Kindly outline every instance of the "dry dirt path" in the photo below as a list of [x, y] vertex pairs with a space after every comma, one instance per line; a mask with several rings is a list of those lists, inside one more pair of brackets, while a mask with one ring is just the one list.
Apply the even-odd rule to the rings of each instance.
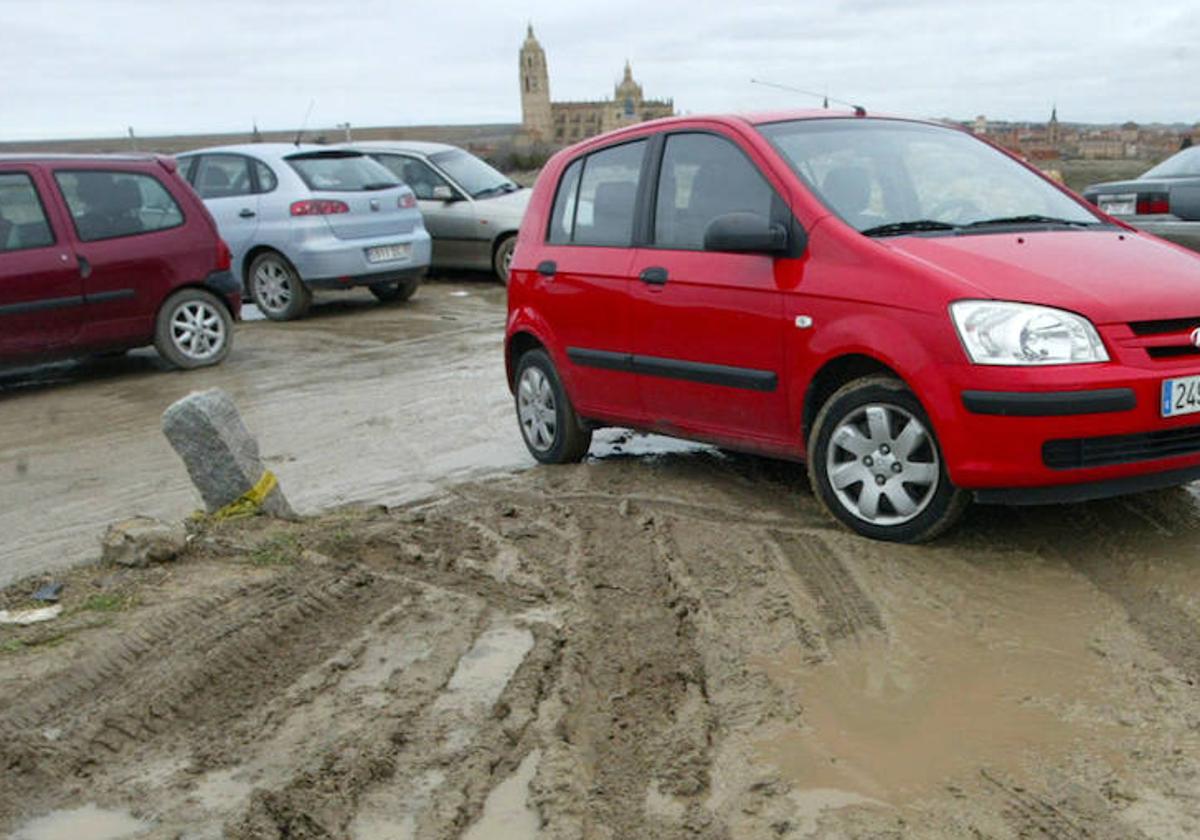
[[[394, 511], [335, 512], [291, 527], [252, 520], [201, 533], [182, 561], [149, 570], [76, 569], [68, 579], [67, 609], [58, 623], [9, 632], [0, 643], [0, 828], [35, 840], [55, 828], [88, 825], [95, 836], [154, 838], [404, 838], [650, 840], [773, 838], [1193, 838], [1200, 834], [1200, 517], [1185, 490], [1071, 508], [973, 511], [958, 530], [931, 547], [902, 547], [866, 542], [828, 525], [796, 470], [772, 461], [695, 452], [604, 459], [454, 485], [432, 499]], [[7, 604], [24, 597], [25, 584], [3, 593]]]

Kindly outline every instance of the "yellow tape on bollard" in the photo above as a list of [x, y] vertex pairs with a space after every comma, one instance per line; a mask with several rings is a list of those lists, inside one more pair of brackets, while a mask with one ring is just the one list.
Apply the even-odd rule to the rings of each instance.
[[266, 470], [255, 485], [240, 497], [212, 514], [211, 519], [219, 520], [252, 515], [258, 512], [266, 498], [277, 485], [277, 478], [270, 470]]

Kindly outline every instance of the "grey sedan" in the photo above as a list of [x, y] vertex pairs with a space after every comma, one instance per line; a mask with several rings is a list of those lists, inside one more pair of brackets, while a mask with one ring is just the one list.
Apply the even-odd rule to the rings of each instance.
[[1200, 252], [1200, 145], [1182, 150], [1134, 180], [1096, 184], [1085, 188], [1083, 195], [1101, 210], [1146, 231]]
[[521, 187], [479, 158], [460, 148], [446, 144], [410, 141], [378, 141], [351, 144], [349, 148], [362, 151], [385, 166], [415, 193], [426, 227], [433, 239], [432, 265], [436, 267], [487, 270], [506, 282], [518, 230], [532, 191]]

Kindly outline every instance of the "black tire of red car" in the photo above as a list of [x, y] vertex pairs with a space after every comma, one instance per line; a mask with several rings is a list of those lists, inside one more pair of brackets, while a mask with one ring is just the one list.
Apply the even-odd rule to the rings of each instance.
[[401, 302], [409, 300], [416, 292], [420, 284], [420, 278], [412, 278], [395, 282], [381, 283], [370, 285], [369, 290], [380, 302], [385, 303]]
[[184, 288], [170, 295], [161, 306], [156, 319], [154, 344], [158, 353], [174, 367], [187, 370], [219, 364], [229, 353], [233, 340], [233, 320], [226, 305], [210, 292], [197, 288]]
[[[542, 349], [526, 351], [518, 360], [515, 377], [514, 401], [522, 437], [532, 456], [542, 464], [559, 464], [579, 462], [587, 455], [593, 432], [581, 422], [573, 407], [550, 358]], [[537, 422], [537, 415], [529, 414], [530, 398], [540, 408], [541, 422]], [[553, 417], [553, 429], [545, 422]], [[538, 430], [546, 431], [545, 437], [539, 437]], [[548, 395], [550, 403], [544, 401]]]
[[269, 251], [258, 255], [250, 265], [247, 278], [252, 300], [261, 312], [270, 320], [283, 321], [298, 319], [308, 312], [312, 299], [311, 292], [287, 259], [277, 252]]
[[[808, 472], [813, 491], [826, 513], [849, 529], [869, 538], [902, 543], [918, 543], [933, 540], [955, 524], [969, 505], [971, 494], [954, 486], [947, 473], [932, 422], [911, 390], [901, 380], [887, 376], [873, 376], [852, 381], [835, 392], [821, 407], [813, 424], [808, 441]], [[907, 445], [899, 440], [903, 433], [879, 435], [880, 447], [853, 456], [839, 444], [831, 455], [833, 434], [845, 424], [855, 424], [858, 417], [878, 407], [884, 409], [889, 431], [897, 419], [918, 422], [924, 435], [921, 445], [897, 455]], [[853, 506], [862, 509], [851, 496], [857, 485], [858, 501], [868, 489], [865, 483], [844, 485], [840, 494], [829, 477], [829, 462], [835, 460], [835, 469], [845, 466], [861, 471], [880, 485], [880, 498], [887, 494], [889, 515], [881, 501], [876, 503], [876, 515], [901, 519], [900, 510], [891, 504], [892, 493], [903, 492], [911, 502], [916, 494], [918, 511], [912, 518], [892, 524], [872, 522], [850, 510]], [[915, 476], [918, 468], [922, 476], [935, 475], [934, 483], [920, 495], [920, 484], [904, 483], [905, 475]], [[875, 433], [868, 431], [869, 443], [875, 443]]]
[[497, 278], [507, 285], [509, 280], [509, 269], [517, 238], [515, 233], [503, 238], [496, 249], [493, 260], [493, 270]]

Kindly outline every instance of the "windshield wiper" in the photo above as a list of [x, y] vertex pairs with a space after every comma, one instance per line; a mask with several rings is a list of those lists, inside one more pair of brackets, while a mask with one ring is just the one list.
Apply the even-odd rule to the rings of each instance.
[[884, 224], [862, 230], [862, 234], [870, 237], [898, 235], [911, 232], [942, 231], [958, 230], [960, 226], [946, 222], [928, 219], [918, 219]]
[[992, 225], [1021, 224], [1053, 224], [1088, 227], [1099, 223], [1053, 217], [1037, 214], [1026, 214], [1013, 216], [985, 219], [969, 223], [966, 227], [980, 227]]
[[508, 188], [508, 184], [500, 184], [494, 186], [485, 188], [477, 192], [472, 194], [472, 198], [482, 198], [497, 193], [506, 193], [512, 191]]

